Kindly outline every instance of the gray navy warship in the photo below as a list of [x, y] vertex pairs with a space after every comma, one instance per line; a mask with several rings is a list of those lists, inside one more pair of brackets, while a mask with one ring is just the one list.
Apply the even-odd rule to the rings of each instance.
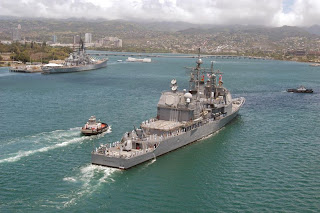
[[189, 84], [189, 90], [178, 91], [177, 81], [174, 78], [171, 82], [171, 90], [163, 92], [158, 103], [157, 110], [157, 116], [141, 123], [140, 127], [124, 134], [121, 141], [101, 145], [91, 153], [91, 160], [93, 164], [123, 169], [127, 169], [144, 162], [155, 158], [205, 137], [215, 132], [223, 127], [235, 118], [245, 101], [243, 97], [232, 99], [230, 92], [223, 86], [222, 73], [213, 71], [213, 61], [210, 69], [201, 68], [202, 61], [199, 54], [196, 68], [192, 68]]
[[43, 66], [42, 71], [43, 74], [52, 74], [65, 73], [76, 72], [93, 70], [101, 68], [106, 67], [108, 59], [98, 60], [96, 60], [92, 58], [87, 54], [86, 53], [84, 45], [84, 43], [80, 38], [79, 48], [72, 53], [70, 53], [69, 57], [65, 59], [65, 61], [62, 65], [58, 64], [48, 64]]

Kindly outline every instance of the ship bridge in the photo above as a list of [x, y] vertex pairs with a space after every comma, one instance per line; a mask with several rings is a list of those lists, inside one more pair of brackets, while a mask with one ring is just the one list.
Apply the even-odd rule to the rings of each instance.
[[178, 122], [187, 121], [194, 119], [194, 111], [196, 108], [196, 104], [193, 99], [192, 95], [190, 93], [180, 92], [175, 92], [170, 91], [166, 92], [163, 92], [158, 103], [157, 112], [157, 117], [159, 120], [174, 121]]

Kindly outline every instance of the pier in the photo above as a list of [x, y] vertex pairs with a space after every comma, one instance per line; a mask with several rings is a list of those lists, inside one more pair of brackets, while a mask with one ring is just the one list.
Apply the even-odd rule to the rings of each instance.
[[42, 70], [41, 66], [37, 65], [28, 65], [26, 66], [12, 66], [9, 68], [10, 72], [14, 72], [27, 73], [31, 73], [42, 72]]

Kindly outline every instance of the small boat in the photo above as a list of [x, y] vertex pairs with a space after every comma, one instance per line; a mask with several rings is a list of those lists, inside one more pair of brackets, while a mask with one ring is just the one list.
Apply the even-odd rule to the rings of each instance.
[[313, 93], [313, 90], [311, 89], [307, 89], [303, 86], [298, 87], [300, 88], [294, 89], [287, 89], [287, 92], [300, 93]]
[[117, 60], [117, 62], [122, 62], [122, 60]]
[[137, 62], [150, 63], [151, 62], [151, 58], [145, 58], [141, 59], [143, 58], [139, 58], [127, 57], [129, 58], [125, 60], [128, 62]]
[[108, 130], [109, 128], [108, 124], [100, 122], [99, 120], [97, 123], [95, 116], [91, 116], [86, 124], [82, 127], [81, 132], [82, 134], [87, 136], [100, 134]]

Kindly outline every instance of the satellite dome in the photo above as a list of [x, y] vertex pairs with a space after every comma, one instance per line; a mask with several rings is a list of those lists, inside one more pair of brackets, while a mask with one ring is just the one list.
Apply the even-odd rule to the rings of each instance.
[[170, 95], [169, 94], [166, 98], [165, 103], [170, 106], [173, 104], [174, 104], [175, 100], [174, 96]]
[[191, 99], [192, 98], [192, 94], [188, 92], [189, 93], [185, 93], [184, 96], [187, 100], [187, 98]]

